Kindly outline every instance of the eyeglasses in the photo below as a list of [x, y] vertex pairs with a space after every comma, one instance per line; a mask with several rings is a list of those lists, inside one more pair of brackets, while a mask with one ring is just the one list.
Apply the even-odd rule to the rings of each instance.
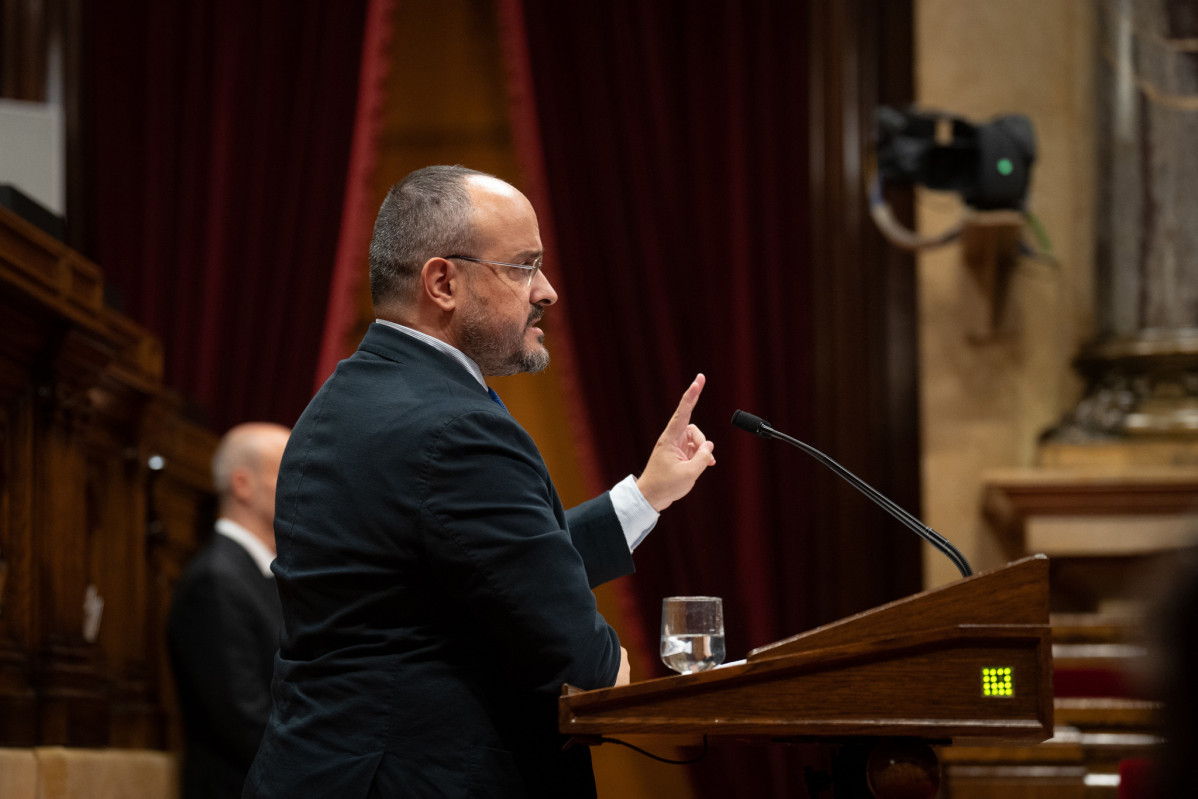
[[537, 274], [541, 271], [543, 263], [542, 257], [538, 256], [532, 265], [501, 262], [460, 255], [445, 256], [447, 259], [460, 260], [471, 262], [501, 266], [524, 270], [525, 274], [523, 274], [517, 282], [525, 286], [530, 286]]

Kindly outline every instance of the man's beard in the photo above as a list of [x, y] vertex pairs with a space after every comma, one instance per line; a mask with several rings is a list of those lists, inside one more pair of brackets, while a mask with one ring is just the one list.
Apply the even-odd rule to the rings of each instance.
[[485, 376], [504, 376], [522, 373], [539, 373], [548, 366], [550, 359], [549, 353], [543, 346], [543, 336], [538, 338], [539, 347], [532, 350], [525, 349], [525, 333], [528, 327], [541, 318], [544, 309], [539, 306], [533, 306], [526, 321], [518, 326], [494, 320], [485, 305], [473, 304], [460, 312], [461, 324], [461, 350], [477, 363]]

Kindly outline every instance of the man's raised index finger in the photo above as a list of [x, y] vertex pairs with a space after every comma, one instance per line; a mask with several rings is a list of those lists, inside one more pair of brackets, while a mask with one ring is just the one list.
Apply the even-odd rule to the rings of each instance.
[[696, 405], [705, 383], [705, 376], [700, 372], [685, 391], [680, 401], [671, 423], [671, 427], [677, 422], [684, 426], [689, 424], [691, 412]]

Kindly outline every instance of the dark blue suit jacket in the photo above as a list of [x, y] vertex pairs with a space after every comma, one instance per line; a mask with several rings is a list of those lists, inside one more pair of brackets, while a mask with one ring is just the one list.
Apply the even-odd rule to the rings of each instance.
[[621, 658], [618, 638], [598, 612], [591, 586], [632, 571], [631, 556], [607, 494], [565, 513], [533, 440], [461, 365], [420, 341], [375, 323], [354, 355], [343, 362], [314, 398], [293, 430], [282, 464], [276, 499], [277, 578], [285, 627], [276, 665], [273, 714], [247, 784], [246, 797], [453, 797], [587, 796], [595, 794], [588, 752], [581, 746], [562, 753], [555, 705], [563, 682], [590, 689], [613, 684]]

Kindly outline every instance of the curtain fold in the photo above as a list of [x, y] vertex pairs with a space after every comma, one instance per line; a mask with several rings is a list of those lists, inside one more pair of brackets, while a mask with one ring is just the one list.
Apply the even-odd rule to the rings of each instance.
[[367, 18], [362, 52], [356, 116], [353, 128], [353, 139], [345, 186], [342, 220], [319, 359], [316, 368], [314, 391], [334, 372], [338, 361], [352, 352], [355, 344], [348, 339], [357, 321], [357, 296], [365, 274], [373, 225], [377, 210], [373, 205], [370, 189], [384, 120], [385, 80], [388, 72], [392, 17], [397, 0], [368, 0]]
[[806, 467], [760, 442], [731, 432], [727, 420], [740, 404], [794, 430], [807, 422], [802, 405], [812, 369], [811, 299], [805, 285], [813, 276], [802, 245], [806, 205], [806, 66], [802, 45], [806, 12], [794, 3], [714, 4], [718, 14], [688, 13], [689, 4], [564, 4], [510, 0], [526, 27], [533, 92], [556, 249], [553, 276], [560, 295], [558, 315], [569, 321], [581, 365], [580, 376], [605, 482], [642, 458], [692, 377], [702, 370], [710, 379], [694, 420], [716, 441], [717, 466], [704, 476], [693, 494], [668, 510], [638, 561], [637, 586], [668, 587], [675, 593], [722, 593], [731, 601], [733, 653], [780, 638], [773, 612], [745, 612], [776, 607], [778, 585], [766, 576], [775, 568], [771, 542], [781, 521], [763, 509], [802, 488]]
[[[909, 4], [854, 0], [833, 7], [790, 0], [753, 2], [558, 3], [551, 0], [499, 0], [510, 62], [527, 64], [509, 75], [525, 126], [522, 165], [534, 174], [544, 237], [553, 244], [547, 263], [560, 297], [555, 312], [570, 328], [583, 407], [592, 431], [600, 481], [609, 483], [642, 459], [689, 381], [701, 370], [709, 379], [694, 420], [716, 443], [717, 465], [702, 477], [694, 492], [664, 513], [657, 530], [637, 552], [637, 573], [627, 580], [635, 616], [654, 650], [662, 596], [699, 593], [724, 597], [728, 658], [919, 589], [918, 543], [799, 451], [733, 430], [728, 421], [737, 407], [761, 415], [778, 428], [823, 449], [908, 508], [918, 513], [918, 458], [913, 375], [914, 331], [909, 271], [899, 274], [874, 239], [854, 169], [864, 151], [873, 104], [907, 100], [884, 85], [887, 68], [910, 69], [900, 46], [887, 64], [880, 41], [910, 36]], [[803, 783], [803, 774], [780, 747], [715, 750], [693, 771], [701, 795], [791, 796]]]
[[[554, 206], [542, 156], [543, 148], [538, 123], [537, 100], [532, 88], [532, 69], [521, 7], [516, 3], [500, 3], [497, 9], [510, 103], [514, 146], [529, 197], [538, 211], [545, 261], [549, 266], [560, 262], [554, 222]], [[600, 475], [596, 435], [583, 393], [575, 344], [576, 327], [567, 323], [550, 322], [554, 368], [561, 390], [575, 454], [574, 466], [581, 474], [589, 496], [595, 496], [611, 486]], [[624, 620], [620, 633], [623, 645], [643, 661], [656, 653], [656, 631], [645, 628], [627, 581], [618, 581], [608, 588], [618, 604], [620, 617]], [[623, 471], [640, 468], [641, 462], [629, 461]], [[548, 273], [555, 282], [558, 278], [556, 270]]]
[[292, 424], [311, 396], [337, 247], [353, 131], [367, 3], [277, 0], [162, 3], [144, 0], [84, 10], [84, 186], [88, 218], [68, 222], [83, 239], [77, 246], [102, 267], [119, 308], [163, 339], [166, 384], [197, 403], [197, 414], [219, 432], [243, 420], [260, 419]]

